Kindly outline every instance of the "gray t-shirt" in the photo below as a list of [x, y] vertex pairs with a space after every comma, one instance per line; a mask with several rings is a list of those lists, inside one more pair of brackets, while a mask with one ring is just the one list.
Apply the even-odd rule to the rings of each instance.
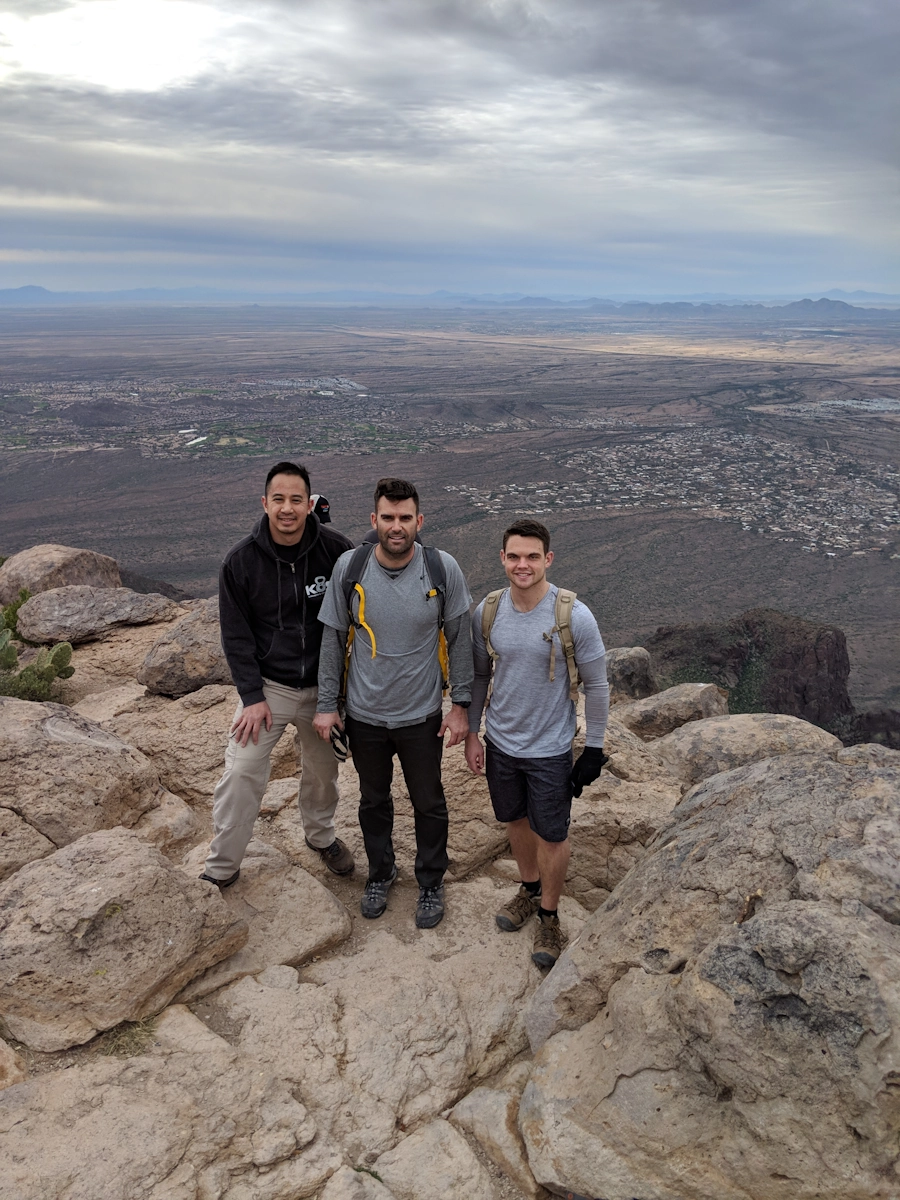
[[[508, 588], [501, 597], [490, 636], [498, 658], [494, 666], [493, 688], [485, 717], [485, 735], [501, 751], [513, 757], [538, 758], [557, 756], [569, 750], [576, 731], [576, 710], [569, 696], [568, 670], [558, 633], [553, 633], [554, 681], [549, 681], [551, 645], [545, 637], [555, 625], [555, 605], [558, 588], [551, 584], [545, 598], [530, 612], [519, 612], [512, 604]], [[576, 599], [570, 621], [577, 664], [588, 664], [605, 656], [605, 648], [595, 618], [588, 607]], [[473, 613], [472, 624], [476, 679], [490, 670], [490, 659], [486, 651], [481, 625], [484, 600]]]
[[[365, 628], [356, 628], [350, 662], [346, 706], [350, 716], [366, 723], [394, 728], [417, 723], [441, 710], [441, 673], [438, 658], [438, 598], [426, 596], [431, 587], [421, 546], [416, 544], [413, 560], [398, 572], [383, 568], [371, 552], [360, 582], [365, 594], [365, 621], [374, 635], [376, 654], [372, 657], [372, 639]], [[325, 624], [344, 633], [350, 627], [343, 584], [354, 550], [344, 553], [335, 565], [318, 618]], [[444, 620], [449, 622], [467, 612], [472, 600], [460, 567], [450, 555], [440, 550], [445, 572]]]

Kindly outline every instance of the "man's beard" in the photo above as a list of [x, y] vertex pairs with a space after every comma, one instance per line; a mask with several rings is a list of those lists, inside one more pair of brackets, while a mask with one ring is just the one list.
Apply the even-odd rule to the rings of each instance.
[[379, 531], [378, 536], [380, 545], [385, 554], [391, 558], [400, 558], [406, 555], [414, 543], [415, 539], [415, 533], [414, 531], [404, 535], [404, 541], [401, 548], [398, 542], [391, 543], [387, 532]]

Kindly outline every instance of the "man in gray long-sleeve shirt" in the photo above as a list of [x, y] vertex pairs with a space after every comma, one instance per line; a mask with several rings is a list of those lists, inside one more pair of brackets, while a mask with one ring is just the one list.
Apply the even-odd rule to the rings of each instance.
[[[346, 552], [336, 563], [319, 619], [326, 626], [320, 654], [318, 708], [313, 727], [326, 739], [334, 727], [345, 728], [361, 786], [359, 817], [369, 864], [369, 879], [360, 905], [363, 916], [377, 919], [386, 909], [388, 891], [397, 874], [392, 843], [393, 807], [391, 792], [394, 753], [398, 755], [415, 813], [417, 853], [415, 869], [420, 888], [415, 924], [421, 928], [433, 928], [444, 915], [443, 876], [447, 867], [448, 814], [440, 767], [444, 733], [450, 732], [449, 746], [465, 740], [473, 672], [468, 612], [471, 599], [462, 572], [450, 554], [426, 550], [415, 539], [423, 520], [416, 490], [407, 480], [383, 479], [376, 486], [372, 523], [379, 539], [372, 549]], [[452, 707], [445, 718], [441, 710], [442, 670], [439, 651], [441, 630], [446, 640]], [[346, 715], [342, 721], [339, 706], [345, 651], [351, 627], [353, 638], [345, 696]]]
[[[557, 589], [545, 576], [553, 560], [547, 528], [535, 520], [521, 520], [504, 532], [501, 557], [510, 585], [499, 597], [485, 644], [483, 625], [484, 600], [472, 617], [475, 676], [465, 755], [470, 769], [486, 775], [496, 817], [506, 825], [522, 881], [518, 894], [495, 916], [502, 930], [518, 931], [535, 912], [539, 918], [532, 957], [539, 966], [551, 967], [567, 942], [556, 913], [570, 855], [568, 832], [572, 797], [597, 778], [606, 759], [603, 750], [609, 703], [604, 644], [591, 611], [575, 599], [568, 619], [576, 666], [585, 692], [586, 746], [573, 768], [571, 744], [577, 728], [565, 650], [557, 618]], [[494, 671], [485, 725], [486, 756], [479, 737], [480, 722]]]

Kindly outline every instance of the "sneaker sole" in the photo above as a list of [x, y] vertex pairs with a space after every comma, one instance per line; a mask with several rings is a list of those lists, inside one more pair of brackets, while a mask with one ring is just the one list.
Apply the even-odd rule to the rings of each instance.
[[445, 913], [441, 912], [435, 916], [421, 919], [416, 915], [415, 924], [418, 929], [428, 929], [436, 927], [443, 919]]
[[541, 968], [549, 969], [555, 965], [558, 959], [546, 952], [537, 952], [532, 954], [532, 961]]
[[502, 914], [496, 914], [495, 919], [497, 925], [500, 930], [507, 932], [518, 932], [523, 927], [524, 923], [520, 924], [516, 924], [512, 919]]

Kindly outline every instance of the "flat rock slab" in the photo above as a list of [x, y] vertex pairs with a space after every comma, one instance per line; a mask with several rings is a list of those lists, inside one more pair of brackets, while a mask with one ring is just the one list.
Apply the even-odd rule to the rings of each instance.
[[137, 675], [137, 681], [145, 685], [151, 692], [177, 698], [209, 684], [232, 684], [231, 674], [222, 649], [217, 600], [213, 598], [200, 604], [163, 633], [150, 650]]
[[784, 754], [711, 777], [686, 794], [639, 862], [592, 917], [532, 998], [526, 1022], [537, 1059], [520, 1105], [519, 1122], [535, 1179], [552, 1190], [622, 1200], [651, 1195], [662, 1200], [793, 1200], [816, 1196], [824, 1200], [892, 1199], [897, 1194], [895, 1073], [900, 1056], [900, 754], [877, 747], [850, 747], [833, 753]]
[[57, 848], [54, 843], [40, 833], [15, 812], [7, 808], [0, 808], [0, 883], [27, 863], [48, 856]]
[[5, 1152], [0, 1157], [0, 1194], [12, 1200], [188, 1200], [200, 1197], [240, 1200], [295, 1200], [313, 1196], [340, 1164], [340, 1157], [318, 1136], [314, 1121], [285, 1085], [212, 1034], [185, 1009], [176, 1006], [160, 1017], [149, 1052], [129, 1059], [107, 1058], [40, 1076], [0, 1093], [0, 1134]]
[[715, 775], [768, 757], [799, 752], [834, 752], [842, 748], [839, 739], [814, 725], [792, 716], [767, 713], [756, 713], [714, 718], [692, 722], [657, 740], [651, 750], [670, 772], [686, 784], [691, 785]]
[[438, 1119], [404, 1139], [396, 1148], [380, 1156], [375, 1165], [375, 1170], [398, 1200], [493, 1200], [493, 1188], [488, 1174], [463, 1137], [446, 1121]]
[[[108, 729], [143, 752], [152, 763], [165, 787], [191, 804], [210, 804], [215, 786], [224, 770], [226, 748], [238, 701], [234, 687], [219, 684], [206, 686], [176, 700], [150, 694], [140, 687], [128, 701], [122, 689], [115, 689], [115, 696], [101, 694], [90, 697], [78, 705], [79, 712], [111, 713], [97, 718]], [[299, 752], [295, 750], [293, 727], [289, 727], [272, 752], [272, 777], [297, 776]]]
[[[159, 776], [147, 758], [117, 736], [60, 704], [41, 704], [0, 697], [0, 808], [15, 812], [39, 836], [59, 848], [88, 833], [118, 825], [133, 826], [145, 812], [158, 806]], [[43, 842], [33, 838], [31, 844], [37, 858], [47, 850]], [[28, 836], [20, 829], [16, 841], [21, 851], [28, 843]]]
[[615, 716], [617, 720], [644, 741], [659, 738], [688, 723], [713, 717], [728, 715], [727, 692], [711, 683], [685, 683], [665, 690], [649, 697], [616, 707]]
[[330, 1179], [321, 1193], [320, 1200], [397, 1200], [393, 1193], [369, 1171], [364, 1168], [353, 1169], [343, 1165]]
[[53, 544], [41, 544], [11, 556], [0, 567], [0, 604], [5, 605], [17, 599], [21, 589], [27, 589], [32, 595], [52, 589], [72, 585], [85, 585], [104, 588], [120, 588], [122, 582], [117, 564], [112, 558], [92, 551]]
[[[241, 876], [237, 883], [222, 891], [222, 899], [236, 918], [249, 924], [249, 935], [246, 944], [227, 959], [210, 968], [186, 986], [178, 998], [179, 1002], [190, 1003], [246, 975], [254, 975], [270, 966], [283, 964], [298, 966], [313, 956], [344, 941], [351, 934], [351, 919], [345, 907], [318, 881], [273, 848], [257, 841], [251, 841], [241, 867]], [[185, 861], [185, 869], [192, 877], [202, 872], [207, 847], [201, 845]]]
[[138, 1020], [163, 1008], [189, 980], [239, 949], [247, 940], [247, 923], [226, 906], [216, 888], [191, 878], [129, 830], [113, 829], [88, 835], [48, 857], [25, 866], [0, 887], [0, 1013], [12, 1035], [37, 1051], [59, 1050], [81, 1043], [124, 1020]]
[[[447, 917], [434, 931], [415, 931], [410, 913], [408, 942], [369, 924], [359, 953], [337, 954], [302, 968], [274, 967], [235, 983], [207, 999], [212, 1027], [227, 1029], [240, 1049], [289, 1081], [324, 1131], [343, 1146], [351, 1163], [370, 1166], [377, 1155], [395, 1144], [405, 1128], [436, 1116], [479, 1081], [495, 1073], [525, 1048], [523, 1009], [542, 976], [531, 960], [533, 925], [514, 935], [499, 932], [493, 915], [516, 888], [482, 878], [447, 887]], [[566, 897], [561, 904], [562, 924], [575, 937], [587, 914]]]
[[29, 641], [44, 643], [65, 641], [73, 644], [93, 640], [101, 640], [121, 625], [138, 625], [170, 620], [179, 612], [179, 606], [162, 595], [137, 593], [121, 587], [94, 587], [86, 585], [73, 585], [44, 591], [28, 600], [18, 611], [18, 631]]

